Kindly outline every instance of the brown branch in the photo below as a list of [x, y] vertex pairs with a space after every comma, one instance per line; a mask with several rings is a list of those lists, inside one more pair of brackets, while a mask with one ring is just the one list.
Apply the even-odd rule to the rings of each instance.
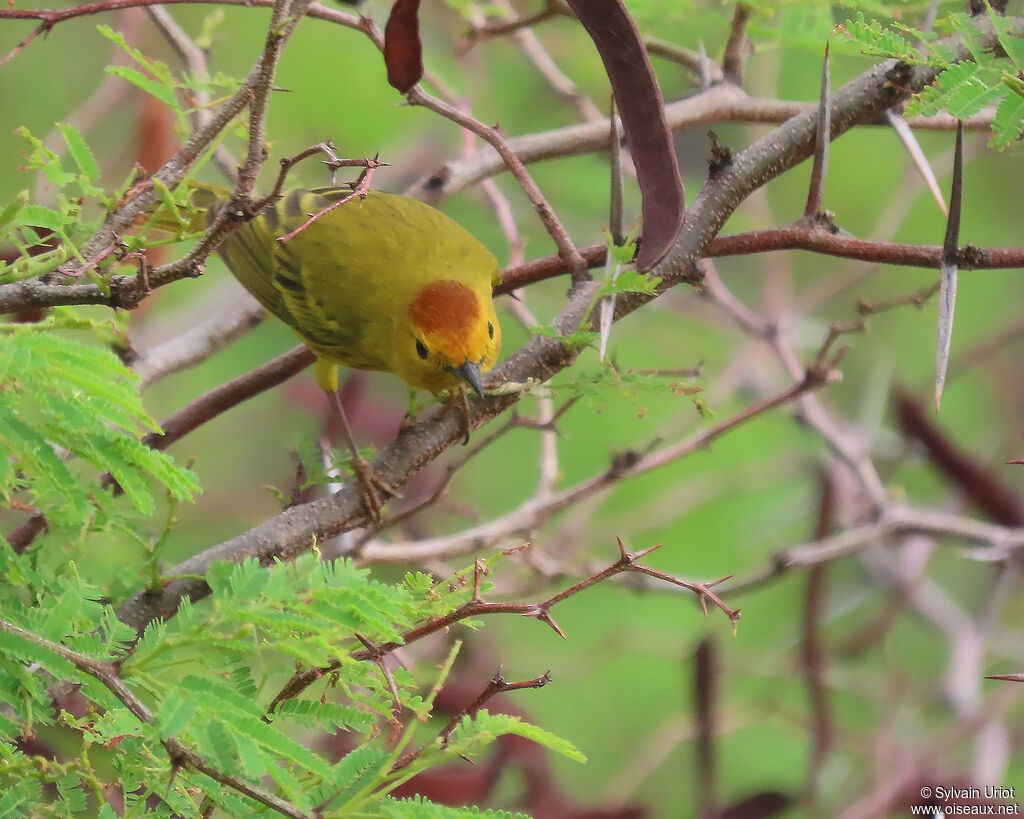
[[672, 61], [686, 68], [698, 78], [702, 78], [706, 74], [711, 83], [721, 83], [724, 79], [721, 66], [709, 60], [706, 55], [650, 35], [644, 35], [643, 40], [646, 49], [651, 56], [657, 56]]
[[722, 593], [728, 595], [749, 592], [775, 580], [794, 570], [822, 565], [860, 552], [872, 546], [886, 542], [887, 538], [912, 534], [929, 534], [941, 539], [937, 542], [959, 541], [979, 544], [985, 547], [977, 559], [1004, 560], [1010, 554], [1024, 550], [1024, 527], [1007, 527], [950, 514], [906, 507], [890, 506], [876, 521], [845, 530], [827, 538], [787, 548], [774, 553], [765, 569], [729, 583], [723, 588]]
[[694, 761], [697, 796], [698, 814], [703, 819], [710, 819], [717, 816], [715, 747], [716, 737], [715, 712], [718, 689], [718, 658], [713, 638], [709, 635], [699, 643], [694, 654], [694, 696], [695, 748]]
[[300, 162], [319, 153], [327, 157], [322, 162], [332, 171], [332, 182], [334, 173], [342, 167], [361, 167], [367, 170], [371, 165], [375, 168], [386, 164], [374, 159], [341, 159], [335, 154], [336, 149], [332, 141], [325, 141], [311, 146], [292, 156], [281, 158], [278, 176], [271, 191], [254, 205], [254, 211], [258, 213], [280, 198], [286, 179], [292, 168]]
[[[877, 242], [808, 227], [805, 222], [788, 226], [715, 237], [708, 242], [702, 254], [706, 259], [794, 250], [800, 250], [877, 264], [940, 269], [943, 251], [941, 246]], [[138, 304], [120, 294], [134, 294], [134, 277], [114, 277], [110, 293], [104, 293], [96, 284], [53, 285], [31, 280], [0, 286], [0, 313], [15, 312], [26, 309], [64, 305], [98, 304], [126, 308]], [[521, 287], [569, 273], [569, 266], [560, 255], [554, 255], [533, 260], [504, 269], [501, 274], [502, 281], [494, 290], [495, 295], [507, 294]], [[958, 251], [958, 266], [962, 270], [1009, 269], [1024, 268], [1024, 247], [980, 248], [966, 246]], [[181, 269], [189, 267], [190, 262], [182, 260], [156, 269], [150, 275], [150, 285], [154, 289], [182, 278]], [[604, 265], [607, 249], [605, 244], [590, 244], [577, 249], [584, 263], [590, 269]]]
[[402, 708], [401, 697], [394, 677], [384, 660], [387, 652], [381, 651], [380, 647], [373, 643], [361, 634], [354, 633], [355, 638], [364, 646], [370, 660], [379, 668], [392, 696], [393, 707], [390, 719], [395, 725], [401, 725], [399, 718]]
[[[526, 26], [514, 32], [512, 36], [522, 51], [561, 100], [577, 111], [583, 121], [601, 120], [602, 114], [597, 107], [572, 81], [559, 67], [540, 41], [533, 29]], [[510, 12], [513, 8], [508, 0], [500, 0], [500, 6]], [[563, 11], [572, 12], [566, 7], [560, 7]]]
[[[374, 647], [373, 651], [365, 648], [351, 652], [349, 657], [357, 661], [378, 660], [386, 654], [428, 636], [447, 629], [465, 619], [493, 614], [516, 614], [537, 619], [545, 623], [564, 638], [564, 633], [550, 616], [550, 610], [559, 603], [594, 585], [624, 572], [636, 572], [652, 575], [693, 592], [703, 606], [708, 599], [724, 612], [735, 628], [741, 612], [729, 608], [710, 588], [711, 584], [702, 584], [651, 570], [635, 561], [662, 546], [660, 544], [638, 553], [629, 553], [618, 539], [620, 556], [618, 561], [539, 603], [490, 603], [481, 598], [479, 592], [479, 564], [476, 569], [473, 598], [452, 611], [406, 631], [400, 641], [382, 643]], [[341, 661], [334, 661], [328, 666], [297, 671], [270, 703], [268, 710], [271, 714], [280, 703], [299, 695], [315, 682], [341, 665]]]
[[337, 160], [336, 167], [349, 163], [363, 167], [363, 171], [359, 176], [356, 182], [350, 183], [351, 193], [326, 207], [308, 216], [306, 220], [296, 228], [284, 235], [277, 237], [277, 242], [284, 243], [289, 241], [325, 215], [357, 198], [361, 200], [365, 199], [370, 188], [370, 184], [374, 170], [386, 164], [374, 159], [368, 159], [361, 160]]
[[45, 21], [34, 29], [10, 51], [0, 59], [0, 69], [11, 61], [40, 35], [48, 33], [54, 24]]
[[[505, 680], [499, 668], [482, 692], [470, 703], [453, 716], [438, 736], [442, 748], [446, 748], [452, 734], [464, 718], [479, 711], [487, 701], [499, 694], [517, 690], [542, 688], [552, 680], [550, 670], [533, 679], [510, 683]], [[421, 755], [432, 743], [428, 743], [405, 754], [391, 767], [391, 774], [407, 767]]]
[[[827, 666], [822, 636], [822, 630], [826, 617], [826, 570], [823, 565], [810, 568], [807, 577], [803, 616], [803, 632], [800, 659], [805, 681], [811, 714], [811, 744], [806, 791], [806, 796], [813, 813], [817, 806], [822, 776], [828, 755], [834, 743], [834, 731], [826, 677]], [[818, 519], [814, 535], [819, 540], [827, 537], [835, 525], [837, 490], [836, 480], [830, 472], [822, 472], [819, 478], [820, 495]]]
[[[727, 236], [719, 236], [709, 242], [705, 252], [705, 257], [718, 257], [757, 254], [767, 251], [802, 250], [874, 263], [939, 269], [942, 259], [943, 247], [932, 245], [913, 245], [885, 242], [875, 242], [836, 233], [808, 229], [800, 224], [785, 227], [755, 231]], [[958, 265], [963, 269], [1010, 269], [1024, 267], [1024, 248], [999, 248], [981, 249], [968, 246], [958, 251]]]
[[730, 34], [724, 50], [722, 62], [722, 73], [725, 81], [738, 87], [742, 85], [742, 71], [744, 62], [749, 51], [746, 30], [749, 13], [741, 1], [736, 6], [731, 24]]
[[473, 26], [468, 35], [471, 42], [489, 38], [511, 35], [524, 29], [531, 28], [544, 21], [558, 17], [575, 18], [571, 9], [558, 0], [545, 0], [544, 6], [540, 11], [526, 15], [521, 15], [511, 19], [489, 21], [485, 24]]
[[197, 428], [235, 406], [287, 380], [313, 363], [315, 356], [305, 345], [300, 345], [243, 375], [211, 390], [161, 422], [162, 432], [148, 434], [141, 441], [152, 449], [163, 450]]
[[[239, 171], [234, 193], [229, 207], [250, 206], [257, 175], [266, 158], [266, 121], [269, 99], [278, 62], [290, 35], [310, 4], [311, 0], [279, 0], [274, 6], [262, 56], [255, 70], [256, 74], [250, 90], [248, 140], [248, 146], [245, 159]], [[286, 26], [288, 18], [293, 22]]]
[[248, 331], [261, 323], [267, 311], [232, 280], [228, 289], [215, 295], [213, 301], [219, 304], [228, 303], [227, 307], [202, 320], [197, 318], [194, 305], [189, 306], [189, 326], [169, 334], [168, 340], [143, 350], [132, 350], [126, 363], [138, 375], [142, 391], [163, 378], [201, 363]]
[[453, 716], [440, 734], [442, 745], [446, 746], [451, 735], [464, 717], [474, 714], [490, 699], [499, 694], [526, 689], [539, 689], [551, 681], [551, 674], [550, 670], [535, 678], [528, 680], [510, 683], [506, 681], [499, 670], [491, 679], [487, 686], [475, 700]]
[[[789, 226], [714, 237], [704, 248], [703, 258], [716, 258], [794, 250], [801, 250], [871, 263], [937, 269], [941, 267], [943, 251], [941, 246], [878, 242], [827, 231], [801, 221]], [[524, 286], [567, 273], [567, 268], [558, 256], [548, 256], [502, 270], [502, 282], [495, 289], [495, 294], [503, 294]], [[968, 246], [958, 251], [958, 266], [962, 269], [1007, 269], [1024, 268], [1024, 248], [979, 248]], [[604, 265], [606, 249], [604, 244], [592, 244], [578, 249], [589, 268]]]
[[1024, 526], [1024, 503], [1018, 493], [987, 466], [960, 447], [927, 416], [919, 402], [905, 392], [897, 391], [894, 397], [899, 425], [904, 435], [919, 442], [924, 448], [935, 467], [989, 519], [1006, 526], [1019, 527]]

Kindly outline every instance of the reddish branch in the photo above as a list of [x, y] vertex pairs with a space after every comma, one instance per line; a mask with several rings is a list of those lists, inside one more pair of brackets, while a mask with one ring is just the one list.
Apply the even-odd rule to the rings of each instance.
[[[741, 612], [729, 608], [711, 588], [719, 582], [705, 584], [686, 580], [645, 567], [635, 561], [659, 548], [660, 544], [637, 553], [629, 553], [618, 539], [619, 560], [604, 569], [539, 603], [491, 603], [483, 600], [479, 591], [479, 566], [475, 574], [473, 598], [450, 612], [405, 632], [400, 641], [382, 643], [371, 650], [366, 648], [352, 652], [350, 657], [357, 660], [378, 660], [386, 654], [430, 635], [447, 629], [464, 619], [493, 614], [518, 614], [543, 621], [564, 638], [564, 633], [549, 614], [552, 607], [587, 588], [624, 572], [635, 572], [652, 576], [691, 591], [696, 595], [706, 615], [708, 600], [722, 610], [735, 628]], [[304, 670], [296, 673], [273, 699], [268, 709], [272, 713], [280, 703], [299, 695], [323, 676], [340, 667], [340, 661], [336, 661], [329, 666]]]
[[716, 806], [716, 784], [715, 743], [717, 732], [715, 715], [718, 689], [718, 658], [713, 638], [709, 635], [698, 644], [693, 661], [694, 673], [695, 753], [694, 757], [698, 812], [700, 817], [713, 817], [719, 815]]
[[[801, 222], [790, 226], [715, 237], [706, 246], [703, 255], [708, 258], [750, 255], [773, 251], [801, 250], [878, 264], [939, 269], [943, 250], [938, 245], [916, 245], [871, 241], [818, 229], [810, 229]], [[134, 277], [114, 278], [110, 292], [106, 294], [95, 284], [54, 285], [32, 280], [0, 286], [0, 313], [60, 305], [99, 304], [115, 307], [134, 308], [141, 299], [123, 297], [127, 291], [135, 296]], [[548, 256], [502, 270], [502, 282], [494, 289], [497, 295], [510, 293], [517, 288], [569, 273], [569, 266], [561, 256]], [[1024, 268], [1024, 248], [1016, 247], [983, 249], [967, 246], [958, 251], [958, 266], [961, 270], [1004, 269]], [[586, 267], [594, 268], [604, 264], [607, 247], [602, 244], [581, 246], [578, 251]], [[174, 280], [167, 276], [156, 285]]]
[[[808, 767], [807, 798], [811, 806], [816, 804], [827, 756], [833, 745], [834, 732], [826, 677], [827, 659], [822, 637], [822, 630], [826, 617], [826, 566], [814, 566], [809, 569], [804, 601], [803, 636], [801, 651], [801, 663], [806, 683], [811, 715], [811, 727], [812, 745]], [[823, 472], [819, 478], [820, 494], [818, 519], [814, 534], [815, 538], [821, 540], [830, 535], [835, 527], [837, 496], [836, 481], [830, 473]]]
[[305, 345], [300, 345], [269, 362], [241, 376], [211, 390], [164, 420], [161, 425], [162, 433], [149, 433], [142, 442], [155, 449], [163, 450], [198, 427], [233, 407], [285, 381], [312, 364], [316, 357]]
[[920, 403], [907, 394], [898, 391], [894, 397], [899, 424], [905, 436], [922, 443], [930, 459], [964, 495], [990, 519], [1005, 526], [1018, 527], [1024, 526], [1024, 503], [1016, 491], [1002, 482], [992, 470], [964, 451], [927, 416]]
[[529, 680], [510, 683], [506, 681], [500, 671], [490, 680], [487, 686], [475, 700], [452, 717], [440, 735], [445, 745], [456, 728], [463, 718], [479, 711], [487, 701], [499, 694], [518, 690], [542, 688], [551, 680], [550, 670], [537, 677]]

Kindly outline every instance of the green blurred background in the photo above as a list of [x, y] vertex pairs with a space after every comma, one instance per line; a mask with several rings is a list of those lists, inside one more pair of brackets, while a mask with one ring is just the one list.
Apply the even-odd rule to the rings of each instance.
[[[553, 685], [515, 695], [515, 704], [535, 722], [577, 744], [591, 760], [586, 766], [553, 759], [557, 781], [579, 805], [643, 804], [656, 816], [695, 816], [693, 649], [709, 634], [720, 651], [718, 796], [726, 803], [763, 788], [797, 794], [804, 788], [810, 745], [808, 703], [798, 659], [806, 576], [798, 572], [729, 602], [743, 613], [736, 636], [721, 611], [704, 618], [691, 597], [672, 588], [641, 592], [624, 585], [603, 584], [560, 605], [554, 613], [568, 641], [533, 620], [494, 617], [481, 632], [463, 634], [480, 688], [500, 661], [510, 681], [552, 670]], [[648, 565], [688, 578], [744, 577], [766, 566], [773, 551], [812, 538], [818, 503], [817, 466], [826, 455], [822, 441], [778, 410], [677, 463], [614, 488], [532, 533], [532, 542], [560, 567], [589, 567], [616, 559], [615, 536], [635, 550], [664, 542]], [[619, 368], [704, 368], [698, 382], [715, 416], [706, 420], [665, 381], [631, 396], [608, 389], [578, 402], [559, 423], [559, 486], [570, 486], [606, 468], [615, 452], [681, 439], [788, 383], [775, 360], [689, 289], [678, 289], [614, 326], [609, 349]], [[330, 138], [344, 157], [379, 156], [392, 165], [374, 176], [375, 186], [398, 191], [462, 151], [463, 137], [453, 125], [422, 109], [411, 108], [386, 84], [381, 56], [360, 33], [308, 19], [284, 53], [270, 112], [271, 159], [261, 180], [269, 185], [279, 158]], [[172, 563], [249, 528], [280, 510], [269, 485], [288, 491], [294, 482], [296, 445], [320, 435], [327, 406], [308, 373], [217, 418], [170, 449], [181, 462], [191, 457], [204, 491], [173, 532], [164, 558]], [[919, 748], [955, 722], [940, 686], [950, 653], [946, 635], [908, 614], [867, 651], [832, 665], [829, 677], [838, 736], [823, 779], [826, 816], [863, 793], [875, 770], [874, 744], [887, 730]], [[910, 307], [871, 318], [868, 333], [849, 337], [842, 380], [821, 395], [825, 406], [866, 441], [891, 494], [923, 506], [956, 506], [956, 492], [898, 435], [888, 393], [897, 384], [927, 399], [935, 366], [935, 299], [919, 310]], [[99, 21], [123, 30], [134, 45], [176, 68], [175, 58], [142, 13], [134, 11], [64, 22], [0, 70], [0, 203], [37, 181], [19, 170], [22, 124], [41, 137], [96, 92], [113, 49], [94, 29]], [[825, 201], [840, 226], [861, 237], [939, 245], [945, 221], [891, 130], [863, 126], [833, 143]], [[465, 57], [456, 54], [465, 23], [441, 2], [424, 5], [425, 64], [471, 105], [474, 115], [514, 136], [571, 124], [577, 119], [508, 39], [478, 43]], [[865, 266], [819, 255], [788, 253], [717, 260], [717, 270], [736, 294], [757, 312], [779, 303], [806, 362], [833, 321], [855, 317], [857, 301], [889, 299], [932, 284], [935, 272], [883, 266], [810, 310], [794, 310], [793, 300]], [[1019, 491], [1021, 468], [1001, 464], [1024, 454], [1020, 419], [1023, 397], [1020, 343], [1011, 343], [950, 379], [938, 424]], [[746, 90], [753, 95], [803, 101], [817, 99], [822, 47], [844, 10], [796, 3], [763, 8], [751, 25], [757, 50], [746, 65]], [[536, 489], [538, 433], [518, 428], [460, 471], [445, 503], [416, 523], [420, 534], [452, 532], [511, 510]], [[986, 151], [984, 135], [970, 134], [961, 242], [983, 246], [1020, 244], [1022, 153]], [[579, 245], [598, 241], [607, 222], [608, 158], [593, 154], [532, 165], [530, 169]], [[271, 320], [193, 370], [166, 378], [146, 394], [147, 407], [158, 418], [294, 345], [294, 335]], [[86, 133], [110, 185], [118, 184], [135, 161], [174, 146], [158, 109], [132, 89]], [[133, 344], [144, 349], [218, 310], [232, 293], [220, 261], [211, 260], [206, 276], [162, 288], [131, 319]], [[1021, 271], [962, 272], [954, 339], [954, 360], [1020, 318]], [[197, 36], [212, 13], [224, 16], [212, 34], [210, 70], [242, 76], [262, 49], [268, 9], [169, 6], [187, 31]], [[628, 3], [642, 31], [718, 57], [727, 36], [731, 7], [648, 1]], [[829, 568], [825, 644], [837, 644], [884, 610], [889, 594], [852, 558]], [[536, 29], [556, 63], [604, 110], [609, 90], [597, 53], [578, 25], [560, 18]], [[802, 213], [810, 168], [807, 162], [755, 194], [731, 219], [724, 233], [789, 223]], [[357, 437], [382, 445], [392, 436], [405, 405], [405, 389], [393, 376], [365, 375], [359, 411]], [[992, 579], [991, 567], [962, 559], [954, 544], [937, 552], [929, 573], [968, 611], [976, 611]], [[508, 247], [484, 195], [472, 189], [441, 204], [507, 263]], [[510, 200], [530, 259], [554, 250], [514, 181], [503, 175], [497, 183]], [[676, 134], [688, 200], [706, 178], [707, 128]], [[558, 279], [528, 288], [527, 304], [543, 323], [564, 303], [566, 281]], [[952, 133], [922, 132], [919, 138], [947, 191]], [[654, 60], [667, 101], [695, 93], [694, 79], [676, 64]], [[602, 369], [594, 350], [554, 381], [563, 397]], [[833, 59], [833, 88], [867, 68], [871, 60], [840, 49]], [[714, 125], [722, 142], [739, 151], [770, 126]], [[506, 355], [526, 341], [528, 333], [502, 308]], [[30, 32], [30, 21], [1, 22], [0, 53]], [[498, 590], [530, 579], [512, 560], [499, 564]], [[316, 184], [328, 179], [312, 159], [295, 170], [291, 181]], [[131, 553], [130, 545], [111, 542], [109, 552], [84, 557], [102, 566]], [[964, 740], [945, 751], [950, 770], [966, 764], [972, 747]], [[1024, 784], [1024, 761], [1016, 756], [1002, 785]], [[1020, 621], [1022, 605], [1012, 600], [1001, 615], [1007, 628]], [[383, 24], [388, 4], [376, 0], [360, 8]], [[1021, 670], [994, 656], [985, 673]], [[1018, 750], [1022, 728], [1020, 706], [1010, 714]], [[519, 789], [515, 780], [503, 782], [499, 794], [512, 801]], [[639, 199], [631, 187], [626, 202], [634, 215]], [[521, 411], [534, 415], [537, 402], [527, 398]], [[743, 359], [755, 362], [732, 380]]]

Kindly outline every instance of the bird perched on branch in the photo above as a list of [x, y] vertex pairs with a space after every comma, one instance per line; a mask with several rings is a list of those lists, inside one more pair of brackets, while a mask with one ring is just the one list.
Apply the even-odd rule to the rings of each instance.
[[[226, 237], [217, 251], [235, 277], [266, 309], [290, 326], [317, 357], [316, 374], [319, 385], [332, 399], [340, 413], [362, 499], [370, 516], [379, 521], [381, 504], [378, 492], [397, 496], [397, 492], [377, 477], [358, 451], [338, 396], [337, 365], [395, 373], [413, 390], [464, 396], [465, 385], [482, 397], [481, 376], [495, 364], [502, 339], [491, 294], [499, 273], [496, 259], [475, 237], [447, 216], [425, 204], [403, 196], [372, 191], [353, 198], [351, 188], [327, 187], [290, 191]], [[211, 220], [228, 199], [228, 192], [196, 184], [190, 198]]]

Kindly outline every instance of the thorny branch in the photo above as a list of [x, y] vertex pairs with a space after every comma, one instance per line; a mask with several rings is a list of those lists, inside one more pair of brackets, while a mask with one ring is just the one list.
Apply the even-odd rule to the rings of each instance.
[[[703, 250], [703, 258], [718, 258], [791, 250], [800, 250], [865, 262], [938, 270], [942, 262], [943, 248], [937, 245], [916, 245], [860, 239], [822, 226], [801, 221], [792, 225], [714, 237]], [[65, 305], [99, 304], [114, 307], [131, 307], [122, 294], [134, 290], [134, 277], [115, 277], [109, 294], [94, 284], [49, 285], [34, 279], [0, 286], [0, 313]], [[502, 295], [537, 282], [569, 273], [570, 267], [559, 254], [513, 265], [503, 270], [494, 294]], [[957, 252], [958, 265], [962, 270], [1013, 269], [1024, 267], [1024, 247], [984, 248], [965, 246]], [[586, 267], [591, 269], [604, 265], [607, 249], [604, 244], [591, 244], [577, 249]], [[154, 289], [177, 280], [182, 275], [167, 275], [161, 271], [187, 267], [178, 261], [150, 272], [150, 287]]]
[[[696, 596], [706, 616], [708, 601], [722, 610], [735, 627], [741, 612], [729, 608], [712, 587], [721, 581], [710, 583], [700, 583], [689, 581], [651, 569], [637, 562], [641, 558], [660, 548], [661, 544], [636, 553], [631, 553], [626, 550], [621, 540], [617, 540], [620, 556], [618, 561], [539, 603], [489, 603], [480, 596], [480, 564], [475, 565], [473, 598], [448, 613], [405, 632], [400, 641], [383, 643], [376, 646], [351, 652], [350, 657], [359, 661], [379, 659], [390, 652], [443, 630], [465, 619], [491, 614], [517, 614], [538, 619], [564, 638], [565, 634], [552, 618], [550, 612], [554, 606], [590, 587], [624, 572], [634, 572], [650, 576], [692, 592]], [[271, 702], [267, 711], [272, 712], [283, 702], [297, 696], [322, 677], [340, 666], [340, 660], [328, 666], [302, 670], [293, 675]]]

